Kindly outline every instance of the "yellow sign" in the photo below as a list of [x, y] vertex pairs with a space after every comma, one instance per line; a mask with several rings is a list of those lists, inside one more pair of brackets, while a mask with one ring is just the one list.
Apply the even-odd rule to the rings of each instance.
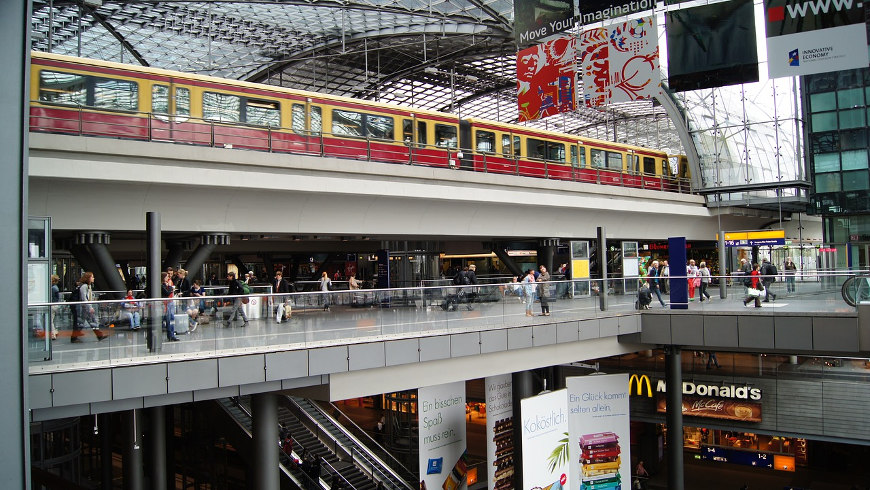
[[[785, 230], [766, 230], [764, 231], [754, 231], [732, 232], [726, 232], [725, 234], [724, 240], [752, 240], [785, 238]], [[719, 238], [717, 233], [716, 239]]]
[[[631, 374], [629, 381], [629, 395], [634, 394], [642, 397], [644, 391], [643, 387], [645, 382], [647, 397], [653, 397], [650, 378], [646, 375], [641, 375]], [[636, 388], [632, 394], [632, 387], [635, 386]]]

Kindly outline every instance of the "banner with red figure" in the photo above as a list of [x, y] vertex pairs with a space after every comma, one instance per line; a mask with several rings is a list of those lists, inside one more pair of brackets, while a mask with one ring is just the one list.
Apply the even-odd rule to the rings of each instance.
[[661, 82], [657, 34], [654, 16], [640, 18], [617, 24], [585, 31], [580, 35], [579, 50], [580, 69], [582, 74], [583, 96], [586, 106], [597, 107], [612, 103], [623, 102], [652, 98], [661, 91]]
[[525, 121], [539, 119], [563, 112], [569, 112], [575, 110], [576, 44], [574, 38], [565, 36], [522, 50], [517, 55], [517, 74], [519, 121]]

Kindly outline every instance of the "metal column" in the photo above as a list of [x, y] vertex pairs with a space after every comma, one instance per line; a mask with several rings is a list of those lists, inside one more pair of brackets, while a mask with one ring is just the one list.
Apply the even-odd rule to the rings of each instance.
[[100, 444], [101, 486], [101, 490], [112, 490], [113, 486], [113, 460], [112, 437], [111, 414], [99, 414], [97, 416]]
[[[146, 212], [147, 249], [146, 253], [147, 281], [146, 290], [151, 298], [159, 298], [161, 289], [161, 262], [160, 258], [161, 250], [161, 221], [159, 212]], [[147, 345], [150, 352], [160, 352], [162, 344], [162, 306], [159, 301], [153, 301], [149, 303], [150, 313], [147, 328]]]
[[597, 243], [598, 259], [600, 266], [600, 278], [592, 278], [600, 281], [599, 306], [601, 311], [607, 311], [607, 292], [608, 288], [607, 281], [607, 249], [606, 230], [603, 226], [597, 228]]
[[719, 283], [720, 299], [727, 299], [727, 285], [726, 270], [727, 250], [725, 246], [725, 234], [723, 230], [719, 230], [719, 238], [718, 242], [719, 254]]
[[218, 245], [228, 245], [230, 242], [230, 235], [222, 233], [203, 234], [200, 239], [200, 245], [191, 255], [185, 263], [185, 267], [188, 272], [188, 276], [191, 281], [199, 276], [203, 264], [212, 254]]
[[135, 409], [125, 413], [126, 433], [124, 443], [123, 460], [124, 488], [130, 490], [144, 490], [144, 477], [143, 464], [144, 460], [141, 447], [142, 443], [141, 430], [141, 414], [139, 409]]
[[667, 392], [666, 415], [668, 454], [668, 490], [684, 490], [683, 439], [682, 408], [681, 350], [679, 346], [665, 346], [666, 362], [666, 380]]
[[4, 206], [0, 226], [4, 232], [0, 241], [0, 253], [4, 258], [0, 263], [0, 274], [11, 282], [0, 310], [6, 326], [6, 337], [0, 348], [3, 375], [0, 379], [0, 391], [3, 395], [0, 407], [4, 416], [0, 425], [0, 436], [4, 442], [4, 457], [0, 459], [0, 474], [5, 488], [30, 488], [29, 402], [25, 389], [27, 385], [26, 322], [27, 314], [26, 223], [28, 195], [28, 126], [29, 74], [30, 26], [31, 1], [0, 2], [0, 59], [4, 70], [0, 71], [0, 109], [4, 115], [0, 137], [0, 146], [3, 150], [0, 160], [4, 177], [0, 182], [0, 193], [3, 197]]
[[523, 468], [522, 451], [522, 424], [518, 422], [521, 420], [521, 399], [533, 396], [537, 394], [534, 384], [534, 374], [530, 371], [512, 372], [513, 421], [513, 433], [514, 447], [513, 451], [514, 465], [514, 488], [522, 488], [523, 477], [522, 466]]
[[168, 481], [167, 479], [166, 426], [166, 407], [160, 406], [150, 408], [148, 412], [150, 416], [150, 430], [149, 451], [151, 464], [150, 469], [150, 476], [151, 488], [154, 490], [166, 490]]
[[280, 490], [279, 469], [279, 456], [277, 443], [279, 439], [277, 404], [277, 397], [271, 393], [253, 394], [252, 401], [254, 460], [254, 483], [253, 488], [260, 490]]

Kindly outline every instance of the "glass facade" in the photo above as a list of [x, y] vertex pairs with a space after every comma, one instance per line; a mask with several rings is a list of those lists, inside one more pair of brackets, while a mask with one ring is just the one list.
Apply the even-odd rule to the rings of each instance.
[[[814, 189], [810, 199], [812, 212], [821, 216], [866, 214], [870, 212], [870, 161], [868, 157], [868, 122], [870, 115], [870, 69], [857, 69], [838, 72], [810, 75], [803, 78], [803, 85], [806, 96], [804, 101], [807, 118], [807, 152]], [[844, 232], [841, 221], [835, 226], [829, 218], [825, 218], [826, 241], [833, 243], [845, 243], [849, 237], [863, 234], [859, 229]], [[862, 228], [864, 219], [852, 219], [844, 221]], [[841, 233], [832, 233], [836, 227]]]

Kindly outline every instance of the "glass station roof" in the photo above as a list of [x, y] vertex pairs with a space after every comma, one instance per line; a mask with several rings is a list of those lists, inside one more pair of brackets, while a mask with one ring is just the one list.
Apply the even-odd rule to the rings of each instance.
[[[201, 1], [95, 0], [34, 0], [31, 21], [31, 49], [164, 68], [407, 105], [508, 122], [517, 122], [515, 45], [513, 33], [513, 0], [223, 0]], [[746, 95], [753, 87], [743, 86], [678, 94], [677, 99], [689, 115], [689, 126], [704, 161], [718, 172], [703, 170], [703, 186], [730, 186], [761, 179], [791, 180], [804, 174], [791, 160], [792, 171], [784, 168], [776, 154], [769, 155], [770, 138], [750, 136], [755, 117], [778, 128], [790, 126], [780, 118], [796, 118], [797, 110], [746, 109], [756, 97], [767, 99], [778, 85], [760, 83], [757, 95]], [[613, 141], [626, 141], [679, 154], [685, 154], [673, 123], [662, 107], [650, 101], [613, 104], [604, 109], [582, 107], [573, 113], [554, 116], [527, 125]], [[727, 178], [723, 178], [721, 160], [725, 146], [738, 161], [727, 162]], [[777, 139], [779, 152], [794, 155], [793, 149], [784, 149], [784, 139]], [[718, 139], [740, 145], [712, 144]], [[729, 121], [727, 132], [721, 121]], [[781, 94], [783, 102], [792, 96]], [[719, 124], [709, 122], [712, 115]]]

